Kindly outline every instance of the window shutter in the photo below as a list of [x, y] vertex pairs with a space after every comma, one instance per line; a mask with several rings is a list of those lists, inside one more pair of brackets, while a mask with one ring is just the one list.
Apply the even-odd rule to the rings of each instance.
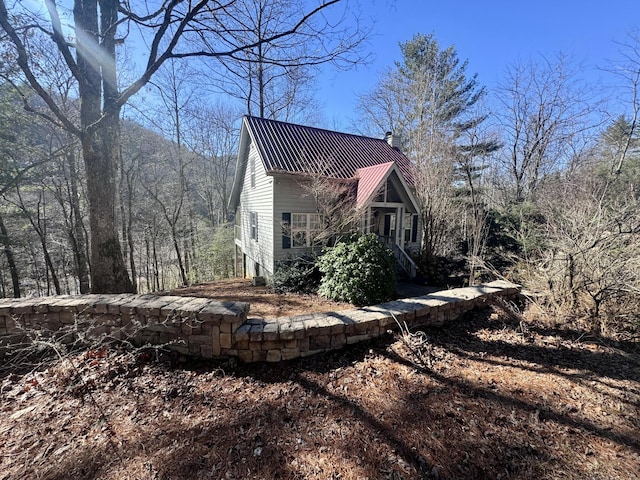
[[255, 161], [255, 157], [251, 156], [250, 161], [250, 184], [251, 188], [255, 188], [256, 184], [256, 174]]
[[412, 230], [411, 241], [415, 243], [417, 241], [418, 225], [418, 215], [414, 213], [412, 221]]
[[256, 243], [259, 239], [259, 227], [258, 218], [258, 214], [256, 211], [255, 216], [255, 237]]
[[291, 222], [291, 212], [282, 212], [282, 249], [291, 249], [291, 238], [290, 234]]

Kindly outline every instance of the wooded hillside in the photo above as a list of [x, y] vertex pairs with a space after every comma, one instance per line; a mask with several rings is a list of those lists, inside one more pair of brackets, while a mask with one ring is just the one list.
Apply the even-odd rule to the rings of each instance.
[[[0, 2], [0, 115], [2, 119], [0, 134], [0, 296], [96, 291], [158, 290], [226, 276], [231, 273], [231, 230], [226, 227], [228, 186], [232, 176], [240, 117], [244, 113], [320, 126], [324, 123], [311, 93], [314, 76], [329, 64], [347, 68], [366, 60], [366, 27], [331, 20], [330, 13], [344, 19], [350, 7], [335, 0], [314, 7], [300, 2], [233, 0], [226, 9], [219, 5], [171, 3], [154, 10], [133, 11], [126, 2], [111, 2], [98, 9], [94, 1], [76, 0], [74, 9], [51, 3], [44, 9], [16, 4], [12, 11]], [[472, 283], [502, 276], [526, 286], [539, 306], [552, 316], [581, 323], [600, 333], [637, 337], [640, 284], [640, 139], [637, 120], [640, 109], [640, 34], [635, 29], [619, 45], [619, 56], [601, 65], [605, 87], [587, 82], [575, 60], [561, 53], [513, 61], [496, 87], [488, 90], [452, 46], [440, 45], [434, 34], [419, 34], [400, 44], [400, 54], [369, 93], [361, 91], [351, 130], [379, 138], [388, 130], [402, 138], [401, 148], [415, 165], [416, 196], [422, 209], [423, 247], [417, 256], [421, 276], [430, 284]]]

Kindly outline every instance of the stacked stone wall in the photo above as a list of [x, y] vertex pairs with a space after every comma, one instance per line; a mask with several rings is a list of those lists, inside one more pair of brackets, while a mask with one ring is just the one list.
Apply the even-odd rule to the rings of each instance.
[[245, 362], [277, 362], [310, 355], [371, 339], [397, 327], [397, 321], [410, 328], [431, 325], [442, 325], [461, 316], [465, 312], [488, 303], [494, 296], [511, 297], [519, 294], [519, 286], [503, 281], [478, 286], [442, 291], [420, 297], [402, 299], [359, 309], [301, 315], [264, 320], [247, 317], [249, 304], [241, 302], [218, 302], [203, 298], [145, 295], [98, 295], [64, 296], [9, 300], [0, 300], [0, 356], [17, 344], [29, 342], [36, 336], [53, 336], [64, 342], [76, 341], [80, 337], [94, 338], [106, 335], [141, 345], [161, 345], [184, 354], [205, 358], [236, 357]]
[[140, 295], [83, 295], [0, 300], [0, 356], [12, 346], [31, 343], [34, 338], [46, 338], [52, 336], [65, 343], [95, 339], [106, 336], [122, 340], [127, 340], [137, 345], [164, 345], [183, 354], [208, 358], [221, 357], [221, 340], [235, 332], [246, 319], [250, 304], [242, 302], [216, 302], [203, 298], [172, 296]]

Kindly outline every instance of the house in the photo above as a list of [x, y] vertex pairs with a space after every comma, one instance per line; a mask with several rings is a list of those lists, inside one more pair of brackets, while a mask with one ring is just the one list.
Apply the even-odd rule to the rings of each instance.
[[420, 246], [419, 209], [411, 187], [413, 180], [411, 164], [395, 144], [398, 138], [389, 134], [383, 139], [365, 137], [249, 116], [244, 116], [242, 123], [235, 177], [230, 198], [230, 211], [235, 212], [236, 275], [250, 277], [269, 277], [273, 274], [275, 262], [286, 257], [299, 255], [317, 247], [313, 240], [324, 227], [317, 200], [305, 186], [313, 177], [344, 184], [357, 210], [357, 228], [364, 232], [374, 232], [393, 250], [401, 265], [415, 277], [415, 266], [405, 251]]

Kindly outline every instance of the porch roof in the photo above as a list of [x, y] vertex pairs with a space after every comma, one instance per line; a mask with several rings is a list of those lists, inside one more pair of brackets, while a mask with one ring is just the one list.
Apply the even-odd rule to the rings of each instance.
[[371, 197], [375, 194], [382, 183], [386, 178], [388, 173], [393, 167], [394, 163], [392, 162], [382, 164], [363, 168], [356, 170], [356, 175], [358, 179], [358, 184], [356, 202], [357, 209], [359, 208], [367, 203]]

